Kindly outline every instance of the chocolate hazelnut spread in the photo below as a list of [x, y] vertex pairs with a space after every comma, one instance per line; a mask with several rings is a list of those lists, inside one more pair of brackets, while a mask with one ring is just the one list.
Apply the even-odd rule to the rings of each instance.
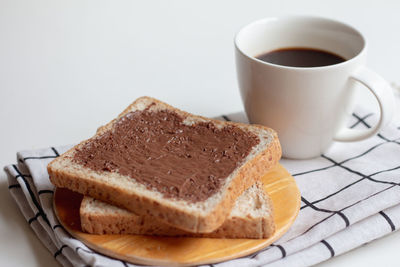
[[183, 118], [173, 111], [164, 110], [160, 111], [151, 111], [147, 110], [130, 112], [118, 119], [111, 130], [89, 141], [76, 151], [72, 160], [95, 171], [116, 172], [131, 177], [148, 188], [159, 192], [168, 198], [182, 199], [193, 203], [206, 200], [220, 189], [226, 179], [247, 156], [255, 145], [259, 143], [259, 139], [255, 134], [244, 131], [238, 127], [230, 125], [218, 128], [212, 122], [200, 122], [190, 125], [184, 123]]

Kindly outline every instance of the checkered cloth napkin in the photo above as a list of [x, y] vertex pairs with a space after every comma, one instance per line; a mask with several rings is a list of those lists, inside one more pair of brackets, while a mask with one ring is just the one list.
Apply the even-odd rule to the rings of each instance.
[[[284, 167], [294, 176], [301, 192], [302, 205], [297, 219], [288, 232], [274, 244], [247, 257], [210, 265], [211, 266], [308, 266], [321, 262], [397, 230], [400, 224], [400, 122], [395, 122], [374, 137], [361, 142], [347, 143], [335, 143], [326, 154], [312, 160], [280, 160]], [[52, 209], [53, 187], [49, 180], [46, 166], [51, 160], [67, 150], [69, 146], [30, 151], [17, 152], [18, 163], [4, 167], [8, 177], [10, 192], [28, 222], [39, 238], [59, 262], [65, 266], [136, 266], [126, 262], [110, 258], [97, 253], [69, 235], [59, 223]], [[351, 118], [351, 128], [370, 128], [375, 122], [377, 116], [359, 109]], [[245, 115], [241, 113], [221, 117], [226, 120], [245, 121]]]

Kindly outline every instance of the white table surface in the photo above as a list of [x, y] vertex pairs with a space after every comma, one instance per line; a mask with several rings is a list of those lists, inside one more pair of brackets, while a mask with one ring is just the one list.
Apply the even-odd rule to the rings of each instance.
[[[15, 151], [75, 143], [92, 135], [98, 126], [107, 122], [114, 117], [136, 98], [143, 95], [153, 96], [190, 112], [210, 116], [241, 110], [242, 106], [237, 87], [233, 54], [233, 35], [240, 27], [252, 21], [263, 17], [292, 14], [304, 14], [324, 16], [344, 21], [360, 29], [369, 40], [369, 66], [389, 81], [400, 84], [400, 1], [321, 1], [317, 0], [297, 1], [142, 1], [108, 1], [0, 0], [0, 120], [2, 127], [0, 135], [0, 166], [15, 162]], [[28, 225], [8, 192], [5, 175], [1, 172], [0, 183], [0, 266], [57, 266], [56, 261], [35, 236]], [[321, 264], [323, 266], [399, 266], [400, 233], [398, 232]], [[365, 94], [360, 97], [360, 103], [377, 108], [369, 95]]]

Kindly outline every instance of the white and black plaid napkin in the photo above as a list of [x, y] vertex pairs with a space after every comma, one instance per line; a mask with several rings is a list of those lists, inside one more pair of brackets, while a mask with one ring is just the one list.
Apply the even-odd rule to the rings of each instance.
[[[393, 123], [379, 134], [365, 141], [350, 143], [335, 143], [326, 154], [312, 160], [281, 160], [281, 162], [295, 178], [302, 194], [302, 204], [300, 212], [294, 224], [282, 238], [270, 246], [250, 256], [217, 264], [210, 264], [210, 266], [308, 266], [321, 262], [397, 230], [400, 225], [400, 123]], [[61, 264], [65, 266], [136, 266], [120, 260], [112, 259], [97, 253], [69, 235], [57, 221], [52, 208], [53, 187], [49, 180], [46, 166], [54, 158], [68, 149], [69, 146], [30, 151], [17, 152], [18, 163], [4, 167], [8, 177], [10, 191], [26, 219], [39, 238]], [[376, 115], [359, 110], [352, 116], [351, 128], [370, 128], [376, 119]], [[235, 114], [221, 117], [228, 120], [244, 121], [244, 114]]]

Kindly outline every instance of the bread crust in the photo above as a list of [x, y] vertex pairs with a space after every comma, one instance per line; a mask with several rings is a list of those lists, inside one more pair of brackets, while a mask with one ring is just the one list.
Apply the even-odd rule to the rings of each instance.
[[[63, 155], [50, 163], [47, 167], [51, 182], [58, 187], [64, 187], [80, 193], [126, 209], [141, 215], [150, 215], [172, 226], [189, 232], [198, 233], [209, 233], [215, 230], [222, 225], [232, 208], [236, 199], [247, 189], [252, 185], [273, 166], [277, 164], [281, 156], [281, 147], [276, 132], [264, 126], [256, 125], [250, 127], [258, 127], [271, 133], [272, 139], [267, 147], [250, 160], [240, 167], [236, 175], [223, 193], [222, 200], [216, 205], [214, 209], [205, 216], [191, 212], [186, 212], [175, 207], [164, 204], [161, 200], [152, 199], [145, 195], [139, 195], [122, 188], [110, 185], [106, 185], [102, 182], [88, 177], [77, 177], [76, 174], [54, 166], [59, 161], [63, 160]], [[139, 101], [149, 101], [164, 106], [173, 111], [183, 116], [190, 116], [220, 124], [223, 122], [203, 117], [193, 115], [175, 108], [158, 100], [148, 97], [143, 97], [138, 99], [124, 110], [118, 117], [107, 124], [99, 128], [95, 136], [102, 134], [110, 129], [115, 121], [120, 117], [131, 111], [133, 106]], [[224, 122], [222, 124], [249, 127], [246, 124], [231, 122]], [[75, 148], [87, 142], [87, 139], [65, 153], [65, 154], [72, 153]]]

